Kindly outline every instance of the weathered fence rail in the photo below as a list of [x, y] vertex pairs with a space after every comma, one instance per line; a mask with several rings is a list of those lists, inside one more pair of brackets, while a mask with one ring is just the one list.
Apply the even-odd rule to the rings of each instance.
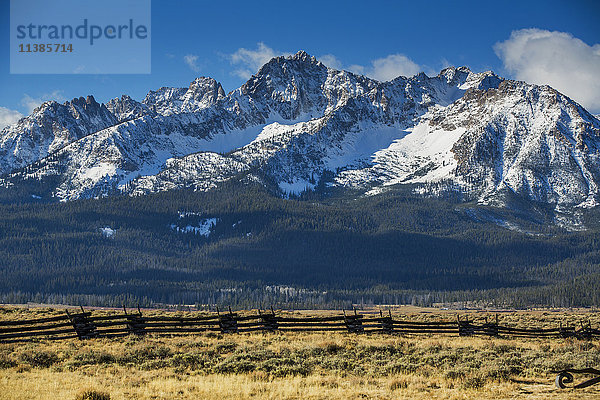
[[592, 339], [600, 338], [600, 329], [594, 328], [589, 324], [578, 327], [568, 326], [561, 326], [554, 328], [521, 328], [500, 325], [498, 321], [477, 323], [465, 317], [458, 317], [456, 321], [413, 321], [394, 318], [391, 313], [375, 315], [361, 315], [356, 312], [335, 316], [308, 316], [298, 317], [286, 315], [277, 315], [272, 309], [269, 313], [259, 311], [257, 315], [239, 315], [233, 312], [184, 316], [160, 316], [152, 315], [144, 316], [139, 308], [134, 312], [128, 312], [125, 308], [122, 314], [97, 315], [82, 308], [81, 312], [71, 313], [67, 311], [64, 315], [26, 320], [0, 321], [0, 342], [30, 341], [35, 339], [56, 340], [75, 338], [84, 339], [117, 337], [129, 335], [161, 334], [178, 335], [186, 335], [205, 332], [218, 332], [228, 334], [248, 332], [346, 332], [358, 334], [367, 333], [378, 333], [408, 335], [444, 335], [467, 336], [479, 335], [493, 337], [560, 338]]

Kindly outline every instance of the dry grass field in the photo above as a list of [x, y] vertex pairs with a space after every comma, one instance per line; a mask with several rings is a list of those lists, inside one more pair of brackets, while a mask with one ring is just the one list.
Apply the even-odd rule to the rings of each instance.
[[[270, 333], [232, 334], [207, 333], [190, 336], [152, 336], [109, 339], [46, 341], [0, 344], [0, 399], [38, 400], [121, 399], [390, 399], [600, 399], [600, 385], [581, 390], [555, 388], [553, 371], [564, 368], [600, 367], [600, 342], [566, 339], [516, 339], [504, 338], [431, 336], [423, 335], [408, 337], [381, 334], [361, 335], [341, 333]], [[538, 312], [501, 314], [501, 321], [512, 326], [554, 326], [560, 322], [575, 324], [590, 320], [595, 327], [600, 321], [598, 313]], [[0, 320], [46, 316], [63, 312], [58, 310], [0, 307]], [[406, 312], [406, 319], [455, 319], [456, 312], [426, 312], [412, 308]], [[483, 313], [472, 313], [471, 318], [484, 317]], [[586, 377], [576, 376], [576, 382]]]

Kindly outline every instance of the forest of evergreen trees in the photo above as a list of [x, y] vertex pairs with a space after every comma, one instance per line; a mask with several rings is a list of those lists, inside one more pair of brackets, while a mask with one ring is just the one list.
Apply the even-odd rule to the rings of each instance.
[[[347, 307], [352, 304], [429, 304], [444, 302], [471, 302], [502, 307], [559, 306], [598, 306], [600, 299], [600, 212], [589, 209], [583, 217], [588, 231], [568, 232], [547, 221], [488, 207], [484, 212], [515, 219], [531, 233], [516, 232], [489, 222], [475, 221], [469, 211], [479, 206], [412, 196], [409, 190], [391, 192], [374, 197], [354, 196], [350, 193], [305, 194], [296, 199], [280, 199], [261, 186], [230, 183], [208, 193], [181, 190], [139, 197], [116, 197], [60, 203], [43, 203], [27, 196], [23, 202], [5, 201], [0, 206], [0, 303], [38, 302], [117, 306], [124, 304], [149, 306], [163, 304], [230, 305], [234, 307]], [[212, 218], [217, 219], [208, 236], [189, 230]]]

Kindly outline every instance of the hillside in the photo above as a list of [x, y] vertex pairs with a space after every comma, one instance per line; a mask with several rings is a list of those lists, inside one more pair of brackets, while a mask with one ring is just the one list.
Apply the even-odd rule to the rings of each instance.
[[[256, 183], [244, 185], [229, 183], [207, 193], [181, 190], [136, 197], [123, 196], [54, 204], [2, 205], [0, 215], [0, 243], [2, 266], [0, 273], [0, 302], [42, 302], [99, 305], [177, 303], [251, 306], [276, 304], [300, 307], [338, 307], [355, 303], [407, 303], [426, 304], [467, 300], [493, 301], [497, 306], [584, 306], [598, 304], [599, 263], [597, 209], [588, 210], [582, 217], [590, 230], [569, 233], [551, 224], [552, 210], [535, 210], [538, 220], [530, 220], [531, 211], [510, 213], [501, 208], [474, 206], [450, 200], [426, 199], [399, 190], [374, 197], [360, 196], [349, 199], [347, 191], [329, 193], [328, 197], [298, 200], [277, 198]], [[520, 226], [501, 226], [502, 219], [519, 222]]]

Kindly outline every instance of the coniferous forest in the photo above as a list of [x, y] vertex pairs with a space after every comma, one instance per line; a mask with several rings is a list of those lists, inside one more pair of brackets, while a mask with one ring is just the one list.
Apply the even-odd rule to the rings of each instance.
[[[323, 190], [285, 199], [259, 184], [226, 183], [209, 193], [180, 190], [138, 197], [121, 196], [57, 203], [5, 190], [0, 206], [0, 303], [46, 302], [96, 306], [190, 304], [208, 308], [217, 305], [237, 307], [348, 307], [354, 304], [406, 304], [429, 305], [436, 303], [473, 304], [500, 307], [562, 306], [592, 306], [600, 303], [600, 210], [581, 210], [585, 231], [569, 231], [552, 223], [552, 211], [538, 208], [531, 210], [484, 207], [447, 198], [421, 198], [406, 187], [375, 196]], [[497, 222], [502, 220], [512, 221], [513, 230]]]

